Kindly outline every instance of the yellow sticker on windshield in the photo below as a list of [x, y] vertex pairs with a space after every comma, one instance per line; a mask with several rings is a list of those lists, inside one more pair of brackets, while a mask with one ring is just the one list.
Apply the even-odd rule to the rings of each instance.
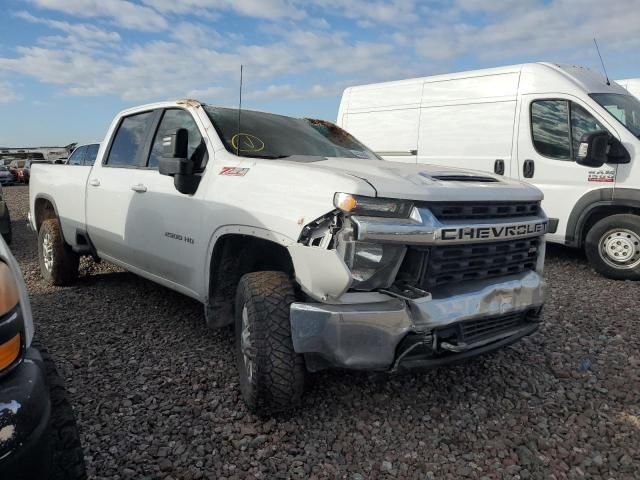
[[264, 142], [259, 138], [254, 135], [249, 134], [245, 133], [240, 133], [233, 136], [231, 142], [233, 148], [242, 152], [258, 152], [262, 151], [265, 147]]

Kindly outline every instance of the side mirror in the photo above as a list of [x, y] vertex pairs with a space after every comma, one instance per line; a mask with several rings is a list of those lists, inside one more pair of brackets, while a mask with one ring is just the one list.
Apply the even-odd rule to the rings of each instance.
[[631, 157], [628, 151], [622, 143], [616, 138], [612, 137], [610, 140], [610, 145], [608, 153], [608, 163], [615, 164], [625, 164], [630, 163]]
[[578, 149], [576, 162], [581, 165], [598, 168], [607, 163], [608, 159], [609, 140], [610, 136], [608, 132], [604, 131], [597, 131], [583, 135]]
[[163, 156], [159, 159], [159, 174], [170, 176], [174, 178], [174, 186], [180, 193], [187, 194], [192, 194], [196, 191], [200, 181], [200, 176], [194, 175], [194, 163], [188, 156], [188, 129], [180, 128], [174, 134], [168, 135], [162, 138], [163, 148]]

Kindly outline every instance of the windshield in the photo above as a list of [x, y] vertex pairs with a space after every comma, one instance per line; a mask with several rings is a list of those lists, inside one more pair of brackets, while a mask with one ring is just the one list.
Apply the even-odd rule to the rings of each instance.
[[603, 107], [632, 133], [640, 139], [640, 101], [631, 95], [621, 94], [601, 93], [603, 94], [591, 94], [590, 96], [599, 104]]
[[254, 111], [242, 110], [240, 118], [240, 134], [238, 128], [238, 110], [234, 109], [205, 106], [206, 111], [228, 151], [235, 154], [246, 157], [276, 159], [295, 155], [304, 156], [341, 157], [380, 160], [378, 156], [345, 131], [333, 124], [322, 120], [302, 119]]

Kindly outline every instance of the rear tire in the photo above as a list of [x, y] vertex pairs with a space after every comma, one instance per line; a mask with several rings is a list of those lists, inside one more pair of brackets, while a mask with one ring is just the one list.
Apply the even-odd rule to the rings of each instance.
[[640, 280], [640, 217], [632, 214], [619, 214], [607, 217], [597, 222], [588, 232], [585, 241], [585, 251], [589, 261], [596, 271], [608, 278], [620, 280]]
[[45, 281], [50, 285], [63, 286], [72, 284], [77, 280], [79, 265], [79, 255], [72, 251], [70, 247], [63, 239], [60, 223], [58, 219], [47, 219], [41, 224], [38, 236], [38, 258], [42, 276]]
[[285, 273], [273, 271], [249, 273], [243, 276], [238, 284], [235, 306], [235, 322], [236, 354], [242, 395], [249, 409], [256, 414], [265, 415], [292, 408], [299, 403], [304, 390], [305, 372], [304, 357], [294, 351], [291, 335], [290, 318], [290, 306], [295, 300], [295, 294], [292, 282]]

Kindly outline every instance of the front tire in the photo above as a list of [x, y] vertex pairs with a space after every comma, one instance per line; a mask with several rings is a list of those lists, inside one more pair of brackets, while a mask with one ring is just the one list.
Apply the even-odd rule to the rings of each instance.
[[47, 219], [41, 224], [38, 236], [38, 256], [42, 277], [49, 285], [62, 286], [69, 285], [75, 282], [78, 276], [79, 262], [79, 255], [74, 252], [64, 240], [61, 229], [60, 223], [58, 219]]
[[597, 222], [588, 232], [585, 241], [585, 252], [591, 264], [597, 272], [611, 279], [624, 280], [640, 280], [640, 216], [628, 214], [619, 214], [607, 217]]
[[272, 271], [250, 273], [243, 276], [238, 284], [235, 306], [235, 330], [237, 363], [242, 395], [249, 409], [256, 414], [265, 415], [291, 408], [299, 403], [304, 389], [305, 373], [304, 357], [294, 351], [291, 335], [290, 318], [290, 306], [295, 300], [295, 294], [292, 282], [285, 273]]

